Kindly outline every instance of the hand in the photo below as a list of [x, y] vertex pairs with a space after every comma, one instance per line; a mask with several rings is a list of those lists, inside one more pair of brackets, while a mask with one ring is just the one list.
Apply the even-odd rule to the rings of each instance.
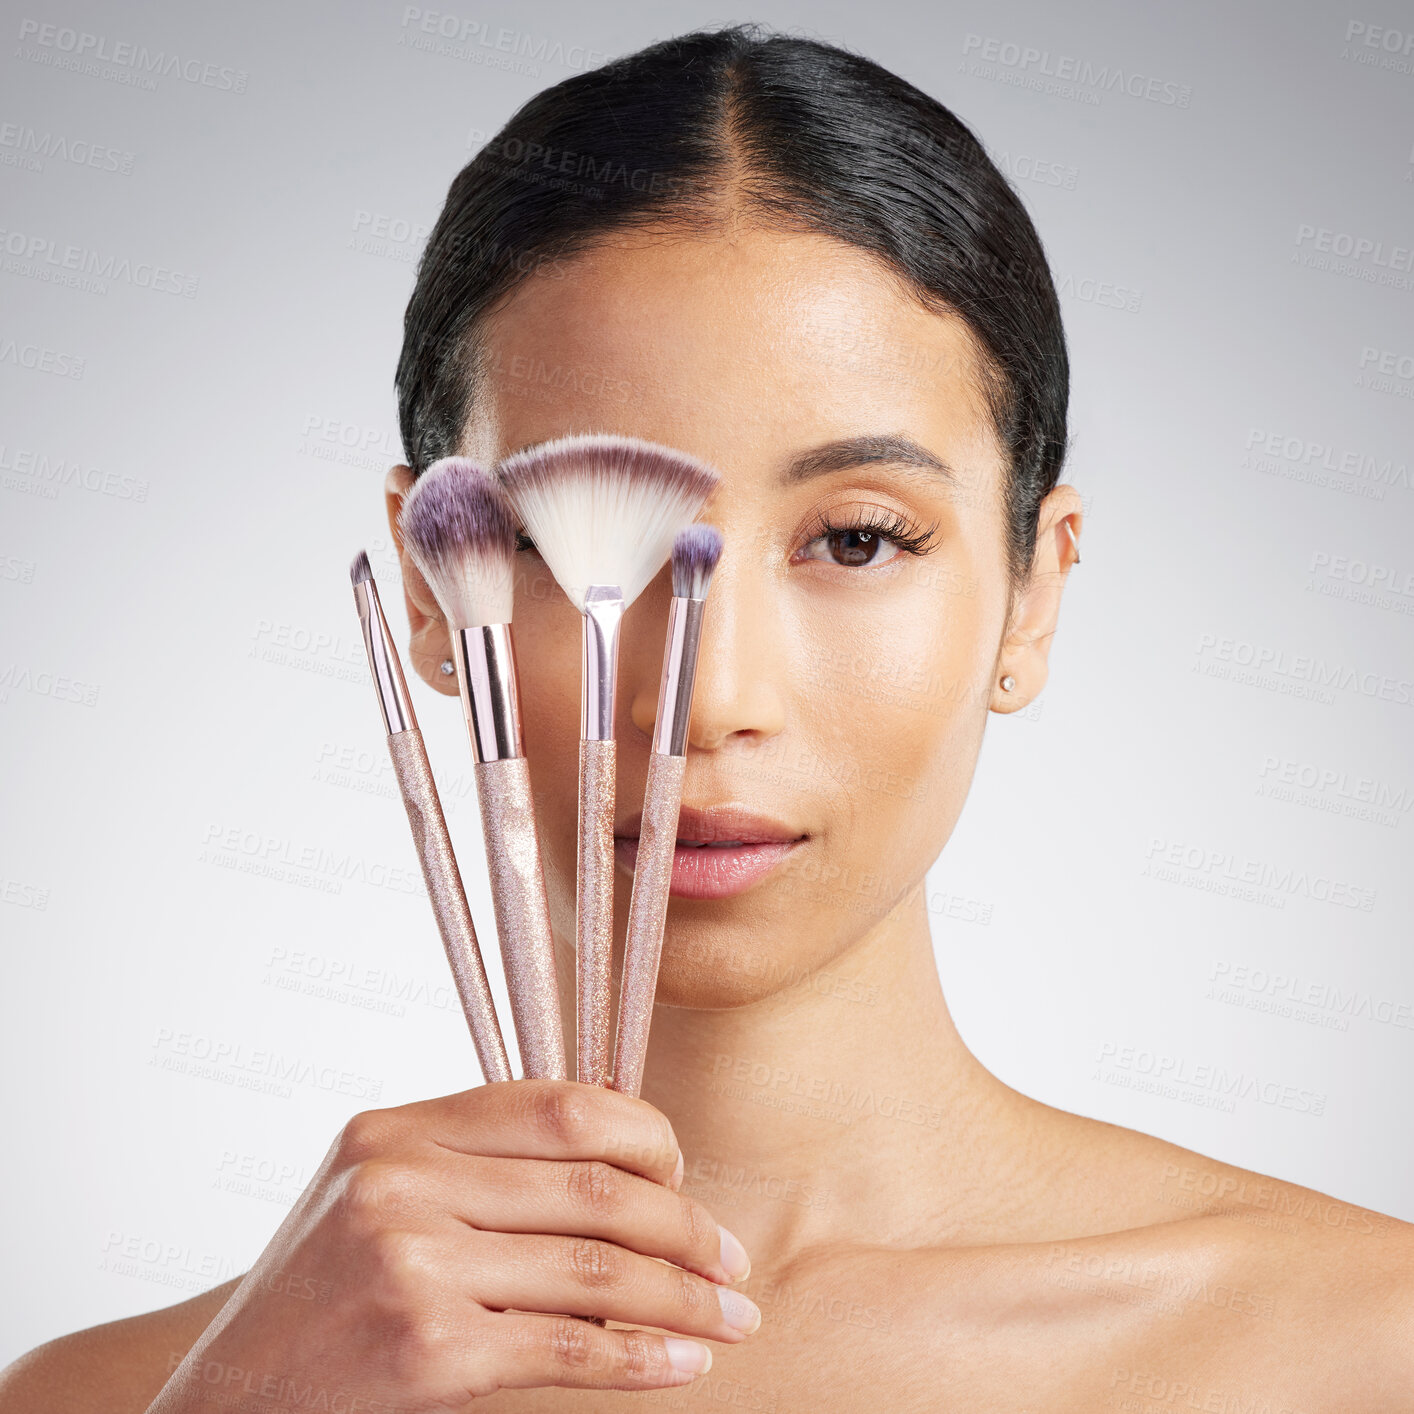
[[[298, 1407], [351, 1407], [367, 1413], [456, 1410], [499, 1389], [547, 1386], [651, 1390], [684, 1384], [711, 1365], [710, 1351], [699, 1339], [738, 1343], [759, 1324], [759, 1311], [728, 1284], [747, 1274], [747, 1255], [700, 1203], [679, 1194], [683, 1158], [668, 1120], [646, 1101], [571, 1081], [524, 1080], [498, 1083], [429, 1101], [362, 1113], [350, 1120], [283, 1225], [151, 1407], [148, 1414], [187, 1414], [224, 1393]], [[679, 1337], [601, 1327], [576, 1317], [596, 1317], [680, 1333]]]

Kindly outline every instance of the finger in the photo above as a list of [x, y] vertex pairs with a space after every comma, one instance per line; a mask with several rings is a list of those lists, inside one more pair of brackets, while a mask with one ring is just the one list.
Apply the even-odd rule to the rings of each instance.
[[595, 1238], [501, 1233], [479, 1233], [476, 1242], [477, 1260], [466, 1281], [479, 1304], [497, 1310], [603, 1316], [616, 1321], [738, 1344], [760, 1326], [761, 1312], [747, 1296], [680, 1268]]
[[500, 1082], [426, 1101], [356, 1115], [339, 1139], [346, 1162], [378, 1156], [411, 1140], [428, 1139], [456, 1152], [499, 1157], [605, 1161], [664, 1185], [673, 1180], [681, 1151], [669, 1120], [649, 1102], [606, 1088], [569, 1081], [532, 1079]]
[[[420, 1200], [478, 1229], [510, 1233], [590, 1237], [608, 1241], [648, 1257], [659, 1258], [716, 1282], [737, 1283], [749, 1273], [750, 1262], [740, 1242], [718, 1223], [703, 1203], [604, 1161], [531, 1161], [442, 1153], [421, 1167]], [[395, 1192], [400, 1180], [393, 1177], [389, 1189]]]
[[685, 1384], [711, 1367], [711, 1350], [698, 1342], [636, 1330], [605, 1330], [571, 1317], [505, 1312], [491, 1326], [499, 1347], [510, 1356], [498, 1382], [503, 1388], [562, 1387], [620, 1389], [643, 1389], [673, 1387]]

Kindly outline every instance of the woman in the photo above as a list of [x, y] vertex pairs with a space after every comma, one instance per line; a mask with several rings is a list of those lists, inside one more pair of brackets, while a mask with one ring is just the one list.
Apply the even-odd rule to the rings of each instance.
[[[757, 1410], [1407, 1410], [1411, 1405], [1411, 1226], [1027, 1099], [983, 1070], [954, 1029], [936, 974], [922, 883], [962, 810], [989, 712], [1011, 713], [1038, 697], [1080, 531], [1080, 497], [1058, 480], [1066, 442], [1067, 358], [1054, 287], [1030, 219], [969, 132], [942, 106], [874, 64], [824, 45], [739, 28], [684, 36], [569, 80], [531, 100], [455, 180], [418, 272], [397, 379], [408, 462], [387, 478], [390, 524], [418, 473], [454, 451], [487, 463], [564, 433], [612, 431], [681, 447], [724, 472], [705, 517], [723, 529], [693, 716], [675, 886], [642, 1101], [566, 1082], [518, 1081], [354, 1117], [250, 1274], [182, 1305], [65, 1338], [28, 1355], [0, 1382], [1, 1411], [381, 1410], [616, 1409], [692, 1399]], [[526, 542], [516, 606], [527, 729], [557, 934], [573, 937], [579, 620]], [[667, 576], [636, 604], [625, 625], [619, 743], [621, 904], [625, 900], [655, 707]], [[426, 586], [404, 558], [413, 663], [426, 683], [448, 694], [446, 627]], [[573, 1016], [573, 952], [561, 948], [564, 1011]]]

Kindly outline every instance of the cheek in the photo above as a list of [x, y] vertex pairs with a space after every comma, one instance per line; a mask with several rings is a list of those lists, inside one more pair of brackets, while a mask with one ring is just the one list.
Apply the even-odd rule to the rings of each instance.
[[994, 609], [960, 576], [925, 560], [910, 566], [892, 584], [839, 596], [827, 616], [815, 604], [791, 633], [797, 643], [787, 681], [794, 724], [830, 781], [825, 847], [837, 897], [821, 900], [856, 918], [883, 910], [921, 879], [948, 841], [969, 789], [990, 699], [991, 664], [995, 654]]
[[791, 692], [798, 708], [822, 727], [831, 728], [840, 748], [852, 757], [885, 759], [916, 773], [927, 773], [948, 756], [948, 742], [989, 703], [990, 667], [996, 651], [995, 613], [977, 589], [976, 581], [937, 556], [902, 564], [897, 572], [857, 587], [844, 584], [801, 594], [790, 632], [796, 644], [793, 677], [805, 690]]

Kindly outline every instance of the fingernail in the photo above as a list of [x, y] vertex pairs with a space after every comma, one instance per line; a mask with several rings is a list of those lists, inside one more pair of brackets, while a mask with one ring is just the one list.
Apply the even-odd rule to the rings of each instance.
[[664, 1342], [669, 1361], [673, 1368], [679, 1372], [692, 1374], [704, 1372], [711, 1368], [712, 1354], [709, 1348], [697, 1342], [679, 1338], [665, 1337]]
[[740, 1280], [749, 1274], [751, 1266], [750, 1260], [742, 1244], [731, 1232], [719, 1225], [720, 1241], [720, 1264], [732, 1280]]
[[761, 1313], [758, 1307], [742, 1293], [719, 1287], [717, 1292], [724, 1319], [733, 1328], [744, 1333], [749, 1334], [758, 1328], [761, 1322]]
[[670, 1187], [676, 1191], [680, 1189], [685, 1173], [685, 1162], [683, 1154], [679, 1149], [675, 1170], [670, 1180]]

